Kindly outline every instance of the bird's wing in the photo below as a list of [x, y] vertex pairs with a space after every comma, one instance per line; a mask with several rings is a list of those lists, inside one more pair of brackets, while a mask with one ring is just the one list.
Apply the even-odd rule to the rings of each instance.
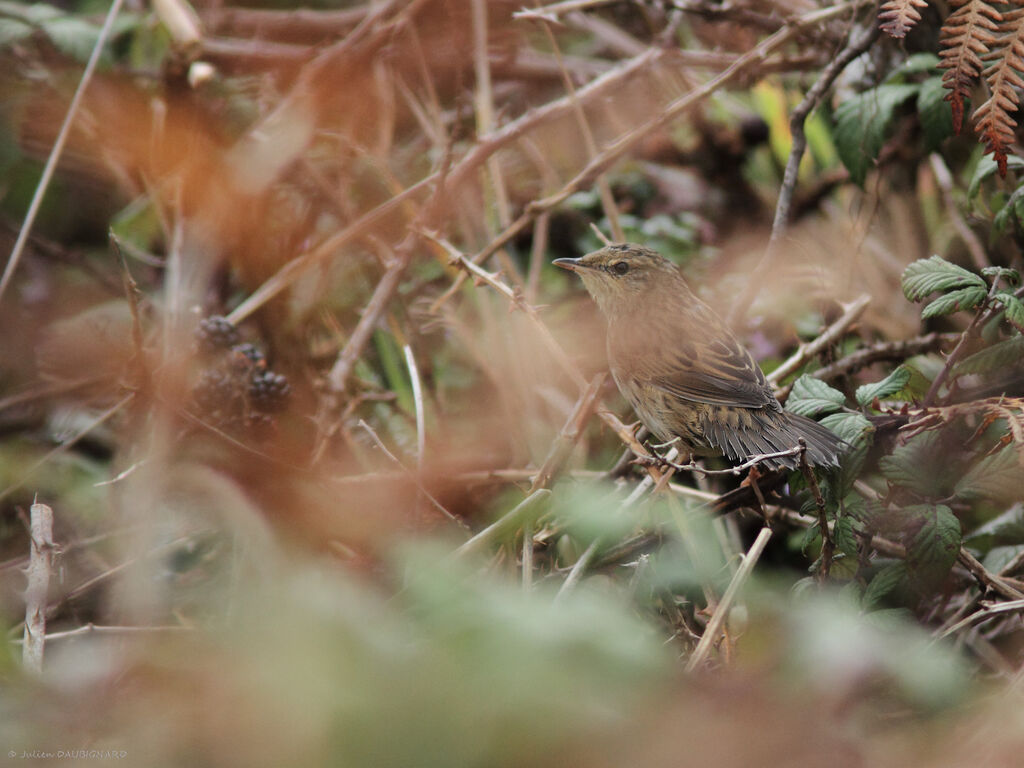
[[649, 381], [652, 385], [674, 396], [694, 402], [748, 408], [768, 407], [777, 410], [779, 405], [759, 366], [746, 349], [730, 335], [707, 342], [676, 342], [663, 345], [661, 353], [652, 358], [658, 362], [651, 366]]

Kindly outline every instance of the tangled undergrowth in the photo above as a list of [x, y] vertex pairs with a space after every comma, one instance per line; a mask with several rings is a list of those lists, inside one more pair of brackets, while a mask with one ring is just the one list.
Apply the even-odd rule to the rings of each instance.
[[[1020, 285], [1023, 203], [1013, 146], [1018, 9], [970, 1], [942, 20], [940, 3], [576, 0], [531, 7], [504, 0], [381, 0], [334, 8], [246, 7], [154, 0], [153, 7], [0, 3], [0, 239], [10, 256], [0, 282], [0, 548], [0, 616], [7, 630], [0, 739], [13, 759], [120, 760], [133, 765], [919, 765], [1014, 765], [1024, 736], [1018, 704], [1024, 660], [1024, 289]], [[734, 324], [789, 410], [821, 421], [852, 445], [839, 471], [812, 476], [667, 461], [642, 433], [606, 374], [603, 324], [576, 282], [549, 262], [598, 248], [604, 238], [649, 244], [682, 264], [692, 287]], [[955, 134], [985, 57], [992, 52], [989, 103], [973, 113], [986, 148]], [[989, 20], [981, 43], [959, 37], [964, 14]]]

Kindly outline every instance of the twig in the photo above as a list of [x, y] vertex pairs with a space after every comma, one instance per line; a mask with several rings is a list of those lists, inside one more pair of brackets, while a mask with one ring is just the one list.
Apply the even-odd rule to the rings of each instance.
[[572, 591], [573, 591], [594, 558], [601, 541], [600, 537], [593, 540], [587, 548], [580, 556], [574, 564], [565, 580], [561, 586], [555, 597], [556, 604], [563, 600]]
[[1024, 593], [1012, 587], [1003, 579], [991, 573], [969, 552], [961, 546], [957, 559], [983, 586], [997, 593], [1010, 600], [1019, 600], [1024, 599]]
[[793, 355], [767, 376], [769, 383], [776, 384], [800, 368], [804, 363], [813, 358], [820, 352], [835, 342], [856, 322], [866, 309], [872, 299], [869, 295], [864, 294], [845, 306], [842, 315], [814, 340], [801, 346]]
[[423, 493], [442, 514], [465, 530], [470, 530], [469, 526], [461, 519], [445, 508], [427, 489], [423, 484], [418, 474], [409, 470], [400, 459], [389, 450], [371, 426], [361, 418], [357, 424], [365, 430], [380, 450], [393, 462], [403, 470], [413, 481], [421, 493]]
[[856, 40], [851, 38], [837, 56], [830, 61], [819, 78], [794, 110], [790, 118], [791, 148], [778, 198], [770, 239], [764, 254], [752, 272], [751, 279], [737, 301], [732, 306], [729, 319], [734, 324], [739, 322], [761, 285], [760, 277], [776, 259], [783, 236], [787, 230], [800, 164], [806, 148], [805, 121], [846, 66], [870, 47], [878, 36], [879, 30], [877, 24], [871, 23], [866, 31]]
[[[858, 350], [809, 374], [824, 381], [830, 381], [840, 376], [852, 373], [877, 362], [893, 360], [903, 361], [909, 357], [937, 350], [944, 344], [950, 343], [959, 338], [959, 334], [951, 333], [931, 333], [924, 336], [900, 341], [891, 341], [879, 342]], [[792, 388], [790, 383], [776, 392], [778, 397], [782, 402], [787, 398]]]
[[994, 296], [999, 282], [998, 278], [993, 278], [986, 300], [977, 310], [968, 326], [962, 333], [958, 342], [947, 358], [943, 367], [933, 381], [922, 403], [924, 407], [933, 405], [943, 384], [954, 366], [967, 349], [967, 342], [974, 330], [978, 326]]
[[829, 575], [834, 553], [834, 544], [828, 524], [825, 502], [816, 478], [807, 461], [806, 454], [806, 439], [798, 438], [800, 446], [800, 469], [812, 493], [818, 513], [818, 519], [820, 534], [822, 539], [821, 564], [817, 574], [819, 583], [825, 582]]
[[939, 637], [946, 637], [968, 626], [998, 614], [1024, 610], [1024, 599], [1015, 599], [1010, 601], [987, 606], [956, 623], [942, 631]]
[[692, 471], [707, 476], [733, 476], [741, 474], [743, 470], [754, 467], [767, 460], [801, 455], [802, 451], [798, 446], [790, 449], [764, 454], [756, 454], [743, 463], [725, 470], [708, 470], [699, 465], [692, 460], [686, 464], [678, 464], [663, 458], [655, 457], [651, 459], [645, 458], [640, 458], [638, 463], [645, 463], [650, 461], [666, 465], [678, 471]]
[[[142, 634], [185, 631], [196, 631], [191, 627], [180, 625], [154, 626], [123, 626], [97, 625], [89, 623], [75, 629], [47, 634], [44, 639], [48, 642], [59, 640], [70, 639], [87, 635], [119, 635]], [[16, 644], [22, 641], [12, 641]]]
[[[398, 254], [379, 282], [359, 321], [330, 371], [327, 378], [332, 393], [339, 393], [344, 390], [349, 376], [375, 329], [382, 313], [393, 296], [408, 265], [410, 256], [409, 249], [399, 247]], [[227, 318], [235, 323], [234, 313]]]
[[614, 0], [561, 0], [563, 1], [542, 6], [532, 9], [524, 9], [513, 13], [513, 19], [538, 19], [549, 22], [558, 23], [557, 15], [608, 4]]
[[950, 171], [942, 157], [937, 153], [932, 153], [929, 157], [929, 162], [938, 185], [941, 191], [947, 213], [953, 225], [968, 251], [976, 268], [980, 271], [991, 265], [983, 246], [978, 237], [970, 228], [965, 221], [953, 196], [953, 181]]
[[46, 609], [51, 571], [56, 550], [53, 539], [53, 511], [48, 505], [36, 502], [30, 506], [30, 524], [31, 546], [29, 565], [26, 572], [27, 582], [25, 593], [26, 608], [23, 641], [23, 665], [30, 673], [41, 674], [45, 647], [46, 623]]
[[691, 672], [704, 662], [712, 647], [719, 637], [720, 631], [738, 592], [747, 580], [772, 535], [771, 528], [765, 527], [760, 531], [754, 543], [743, 557], [740, 566], [714, 611], [697, 646], [684, 667], [686, 672]]
[[582, 433], [584, 425], [590, 417], [605, 377], [604, 372], [594, 376], [581, 394], [573, 410], [558, 435], [532, 482], [531, 492], [541, 488], [549, 487], [554, 477], [568, 458]]
[[534, 527], [532, 519], [528, 519], [523, 522], [522, 530], [523, 539], [521, 561], [522, 585], [524, 592], [528, 592], [532, 589], [533, 569], [534, 540]]
[[35, 220], [65, 145], [85, 91], [92, 77], [122, 4], [124, 0], [113, 0], [97, 38], [69, 106], [34, 193], [24, 220], [0, 281], [0, 301], [9, 284], [27, 243]]
[[488, 547], [505, 536], [523, 526], [526, 520], [534, 521], [543, 508], [541, 503], [551, 495], [551, 491], [547, 489], [538, 489], [532, 493], [509, 512], [462, 544], [453, 554], [461, 557], [477, 552]]

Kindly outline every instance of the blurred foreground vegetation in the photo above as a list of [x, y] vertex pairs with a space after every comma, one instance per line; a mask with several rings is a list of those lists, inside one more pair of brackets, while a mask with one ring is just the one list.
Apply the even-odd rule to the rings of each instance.
[[[113, 6], [0, 2], [0, 244], [9, 257], [0, 288], [0, 616], [8, 635], [0, 666], [0, 754], [56, 764], [299, 766], [753, 766], [1018, 765], [1024, 730], [1019, 704], [1024, 673], [1024, 377], [1021, 166], [1003, 132], [997, 161], [969, 133], [955, 136], [939, 58], [950, 46], [944, 3], [929, 4], [902, 40], [875, 34], [878, 9], [870, 3], [569, 1], [531, 10], [504, 0], [422, 0], [256, 7], [164, 0]], [[548, 262], [598, 248], [602, 237], [648, 243], [682, 264], [694, 289], [734, 323], [789, 409], [820, 420], [853, 445], [840, 471], [814, 479], [729, 473], [720, 461], [686, 472], [654, 457], [605, 371], [603, 324], [578, 284]], [[52, 510], [54, 546], [33, 545], [30, 528]], [[57, 137], [64, 145], [51, 180], [45, 168]]]

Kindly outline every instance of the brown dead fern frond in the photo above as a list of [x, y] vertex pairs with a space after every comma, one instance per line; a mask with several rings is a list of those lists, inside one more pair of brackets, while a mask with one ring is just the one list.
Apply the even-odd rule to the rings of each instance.
[[1001, 26], [1003, 33], [985, 60], [991, 62], [984, 73], [990, 89], [990, 97], [976, 109], [973, 118], [977, 132], [986, 145], [986, 152], [994, 155], [1001, 176], [1005, 176], [1007, 167], [1007, 149], [1014, 139], [1014, 129], [1018, 124], [1011, 116], [1017, 109], [1019, 101], [1017, 89], [1024, 88], [1024, 80], [1018, 72], [1024, 69], [1024, 9], [1015, 9], [1004, 14]]
[[879, 14], [880, 29], [892, 37], [902, 39], [921, 18], [921, 12], [917, 10], [928, 6], [927, 0], [888, 0], [881, 7]]
[[[1003, 16], [984, 0], [959, 0], [963, 4], [947, 18], [940, 32], [941, 59], [940, 68], [945, 69], [943, 85], [950, 90], [945, 99], [951, 102], [954, 132], [959, 133], [963, 125], [964, 103], [974, 82], [979, 78], [984, 67], [983, 58], [1000, 40], [997, 36]], [[994, 0], [1004, 4], [1006, 0]]]

